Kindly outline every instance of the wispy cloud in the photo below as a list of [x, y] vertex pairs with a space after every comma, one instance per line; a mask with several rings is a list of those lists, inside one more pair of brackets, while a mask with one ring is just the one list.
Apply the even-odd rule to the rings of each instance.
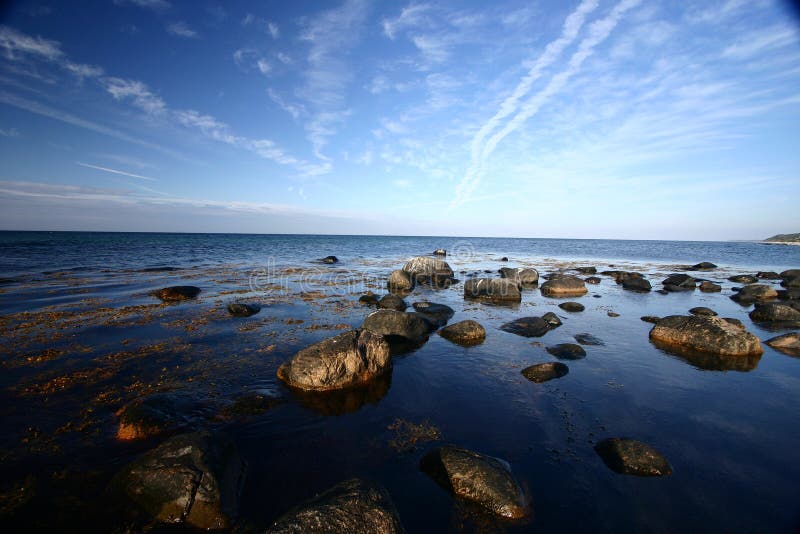
[[166, 0], [114, 0], [114, 3], [118, 5], [131, 5], [143, 8], [150, 9], [158, 11], [162, 11], [167, 9], [171, 7], [171, 3]]
[[134, 106], [150, 114], [155, 115], [163, 114], [166, 109], [166, 104], [161, 98], [151, 92], [145, 83], [140, 81], [123, 79], [114, 77], [109, 77], [102, 80], [104, 86], [107, 92], [116, 100], [131, 100]]
[[267, 28], [270, 34], [273, 39], [278, 39], [280, 35], [280, 31], [278, 26], [276, 23], [272, 22], [268, 22], [267, 24]]
[[723, 50], [722, 56], [727, 58], [742, 59], [747, 59], [759, 54], [800, 42], [797, 31], [794, 27], [779, 25], [754, 32], [744, 36], [735, 43], [730, 45]]
[[291, 103], [287, 101], [273, 88], [268, 88], [267, 93], [270, 99], [282, 109], [291, 115], [295, 119], [299, 118], [301, 114], [305, 113], [305, 109], [300, 105]]
[[20, 131], [15, 128], [10, 128], [6, 129], [0, 128], [0, 136], [5, 137], [11, 138], [15, 138], [20, 136]]
[[115, 169], [79, 162], [75, 162], [77, 165], [88, 168], [119, 175], [150, 181], [158, 181], [155, 178], [149, 177]]
[[433, 7], [428, 4], [413, 3], [402, 9], [399, 15], [395, 18], [382, 20], [382, 25], [384, 33], [389, 39], [394, 39], [400, 31], [408, 29], [417, 29], [430, 26], [428, 15]]
[[193, 29], [184, 21], [178, 21], [168, 25], [166, 28], [167, 32], [173, 35], [186, 38], [195, 38], [200, 35]]

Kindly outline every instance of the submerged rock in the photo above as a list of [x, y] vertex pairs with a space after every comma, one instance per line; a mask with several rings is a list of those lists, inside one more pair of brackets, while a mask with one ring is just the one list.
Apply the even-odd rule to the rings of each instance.
[[674, 315], [666, 317], [657, 322], [649, 334], [650, 339], [669, 345], [673, 345], [698, 351], [726, 356], [738, 356], [759, 355], [763, 353], [760, 341], [755, 335], [742, 330], [719, 318], [715, 317], [681, 316]]
[[532, 286], [538, 284], [539, 274], [535, 269], [527, 268], [511, 268], [505, 267], [498, 270], [502, 278], [506, 278], [516, 282], [525, 286]]
[[193, 410], [194, 406], [189, 397], [179, 392], [165, 392], [152, 394], [137, 398], [125, 405], [116, 412], [119, 422], [116, 435], [117, 439], [126, 441], [149, 438], [168, 432], [172, 432], [186, 426], [188, 422], [185, 416]]
[[446, 327], [439, 331], [439, 335], [452, 342], [462, 345], [468, 346], [478, 344], [483, 342], [486, 336], [486, 332], [483, 326], [477, 322], [472, 320], [465, 320]]
[[769, 323], [782, 323], [788, 326], [800, 325], [800, 311], [790, 305], [781, 303], [756, 303], [755, 308], [749, 315], [752, 320], [756, 322]]
[[585, 310], [585, 306], [577, 302], [566, 302], [558, 305], [558, 307], [566, 311], [571, 312], [581, 312]]
[[569, 275], [558, 275], [551, 278], [541, 286], [541, 292], [543, 296], [558, 297], [578, 296], [586, 294], [588, 291], [583, 280], [575, 276]]
[[385, 295], [377, 301], [377, 307], [381, 309], [388, 309], [400, 311], [404, 311], [408, 306], [406, 302], [400, 297], [392, 294]]
[[306, 390], [325, 391], [350, 387], [365, 383], [388, 371], [392, 365], [389, 346], [382, 336], [366, 329], [346, 332], [312, 345], [298, 352], [287, 362], [280, 366], [277, 373], [278, 377], [290, 386]]
[[773, 337], [765, 342], [768, 346], [785, 353], [794, 356], [800, 356], [800, 332], [793, 332]]
[[577, 342], [582, 345], [597, 346], [602, 346], [606, 344], [603, 341], [589, 333], [579, 333], [574, 336]]
[[766, 300], [776, 298], [778, 297], [778, 292], [771, 286], [763, 284], [750, 284], [741, 288], [740, 291], [730, 297], [733, 301], [743, 304], [750, 304], [756, 301]]
[[488, 300], [499, 302], [521, 302], [521, 294], [517, 282], [512, 280], [502, 278], [498, 279], [482, 278], [474, 278], [467, 281], [464, 286], [464, 297]]
[[579, 344], [563, 343], [547, 347], [546, 351], [557, 358], [569, 360], [575, 360], [585, 358], [586, 354], [585, 350]]
[[540, 383], [562, 377], [568, 374], [569, 370], [568, 366], [559, 362], [547, 362], [530, 366], [522, 370], [521, 373], [527, 379], [536, 383]]
[[702, 292], [721, 292], [721, 286], [710, 281], [701, 281], [698, 287]]
[[595, 450], [609, 468], [618, 473], [645, 477], [656, 476], [664, 476], [672, 474], [672, 468], [664, 456], [652, 447], [644, 443], [628, 438], [610, 438], [596, 444]]
[[352, 479], [341, 483], [288, 512], [271, 525], [267, 532], [275, 534], [297, 534], [311, 532], [368, 534], [379, 533], [393, 534], [404, 532], [400, 519], [388, 493], [384, 488], [371, 482], [360, 479]]
[[551, 325], [547, 321], [540, 317], [524, 317], [504, 324], [499, 328], [504, 331], [525, 337], [540, 337], [547, 333], [551, 329]]
[[482, 506], [496, 515], [508, 519], [521, 519], [529, 514], [528, 501], [522, 489], [512, 475], [508, 464], [501, 460], [466, 449], [453, 446], [444, 446], [433, 450], [422, 458], [421, 469], [444, 488], [459, 497]]
[[694, 290], [697, 280], [689, 275], [683, 274], [673, 274], [666, 278], [662, 283], [663, 287], [668, 291], [674, 292], [681, 291]]
[[437, 326], [445, 326], [455, 313], [453, 309], [446, 305], [434, 303], [426, 301], [420, 301], [413, 304], [415, 311], [424, 318]]
[[244, 474], [244, 464], [240, 458], [233, 442], [226, 435], [198, 432], [173, 437], [145, 454], [125, 468], [115, 477], [114, 486], [155, 520], [166, 523], [186, 524], [199, 529], [215, 530], [229, 528], [237, 512], [238, 496]]
[[758, 280], [756, 276], [750, 275], [735, 275], [728, 278], [728, 280], [735, 283], [749, 284], [756, 283]]
[[394, 270], [390, 275], [386, 285], [390, 291], [407, 291], [411, 290], [413, 286], [413, 282], [409, 273], [403, 270]]
[[622, 287], [627, 290], [639, 292], [647, 292], [651, 291], [652, 287], [649, 281], [644, 278], [634, 277], [628, 277], [621, 282]]
[[419, 314], [413, 313], [409, 313], [393, 310], [378, 310], [367, 316], [362, 324], [362, 328], [384, 336], [392, 336], [405, 338], [411, 340], [418, 340], [426, 337], [436, 326], [432, 324]]
[[176, 302], [196, 298], [200, 292], [200, 288], [193, 286], [171, 286], [154, 291], [152, 294], [164, 302]]
[[691, 309], [690, 308], [689, 313], [696, 316], [718, 316], [717, 312], [709, 308], [705, 307], [695, 307]]
[[260, 306], [256, 304], [240, 303], [230, 303], [227, 307], [228, 312], [235, 317], [248, 317], [257, 314], [261, 310]]
[[410, 259], [404, 266], [402, 270], [408, 273], [412, 281], [419, 283], [428, 283], [436, 285], [449, 285], [452, 281], [454, 274], [451, 268], [445, 261], [431, 257], [421, 256]]

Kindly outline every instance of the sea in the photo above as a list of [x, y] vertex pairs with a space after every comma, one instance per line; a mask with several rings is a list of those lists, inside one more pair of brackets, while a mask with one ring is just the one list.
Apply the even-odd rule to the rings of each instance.
[[[796, 532], [800, 527], [800, 415], [800, 358], [764, 346], [764, 355], [731, 363], [723, 359], [686, 356], [653, 346], [644, 317], [683, 314], [700, 305], [739, 321], [762, 341], [793, 330], [756, 324], [747, 316], [753, 307], [734, 303], [733, 275], [800, 268], [800, 247], [749, 242], [657, 241], [515, 238], [63, 232], [0, 232], [0, 524], [4, 531], [136, 531], [154, 528], [143, 513], [118, 501], [113, 488], [117, 472], [175, 432], [206, 430], [231, 435], [248, 467], [240, 495], [235, 529], [263, 531], [282, 514], [343, 480], [362, 476], [387, 489], [407, 532], [652, 531]], [[393, 370], [368, 387], [330, 395], [308, 395], [289, 389], [276, 376], [277, 368], [302, 348], [360, 325], [373, 308], [358, 301], [364, 293], [386, 294], [386, 277], [414, 256], [428, 256], [441, 247], [458, 280], [448, 288], [417, 286], [404, 300], [444, 303], [456, 311], [450, 323], [472, 318], [486, 327], [485, 343], [461, 348], [434, 333], [423, 345], [393, 349]], [[419, 468], [422, 455], [442, 444], [453, 444], [504, 460], [530, 500], [531, 517], [522, 522], [507, 522], [456, 499]], [[582, 268], [641, 271], [654, 287], [650, 293], [628, 292], [606, 275], [581, 298], [560, 299], [543, 296], [537, 288], [524, 289], [521, 304], [499, 306], [463, 298], [463, 282], [474, 277], [496, 277], [500, 267], [530, 267], [543, 275]], [[120, 407], [154, 394], [178, 396], [185, 410], [165, 434], [141, 440], [118, 440]], [[671, 462], [672, 476], [651, 478], [622, 475], [608, 469], [593, 445], [608, 437], [630, 437], [652, 445]], [[545, 348], [572, 341], [581, 333], [591, 334], [603, 344], [586, 346], [586, 358], [567, 362], [569, 374], [541, 385], [527, 380], [520, 370], [536, 363], [556, 361]], [[656, 291], [667, 276], [706, 260], [718, 268], [693, 275], [722, 285], [720, 293], [687, 292], [663, 294]], [[523, 338], [499, 329], [505, 321], [555, 312], [564, 324], [539, 338]], [[161, 303], [151, 292], [174, 285], [194, 285], [202, 290], [196, 299], [173, 304]], [[255, 393], [272, 401], [257, 414], [232, 411], [238, 399]], [[249, 318], [231, 317], [226, 306], [234, 301], [258, 304], [262, 310]], [[582, 303], [585, 311], [568, 313], [557, 306], [568, 299]], [[760, 281], [780, 289], [779, 279]], [[335, 255], [337, 264], [319, 261]]]

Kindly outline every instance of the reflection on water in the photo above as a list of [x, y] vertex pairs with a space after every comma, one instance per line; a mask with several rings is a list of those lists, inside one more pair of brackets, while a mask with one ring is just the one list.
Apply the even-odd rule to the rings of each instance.
[[326, 416], [338, 416], [355, 412], [366, 404], [378, 404], [381, 400], [388, 393], [391, 386], [392, 369], [375, 378], [366, 384], [361, 386], [340, 390], [320, 392], [308, 391], [291, 388], [291, 396], [302, 405], [318, 414]]
[[655, 340], [651, 340], [652, 344], [664, 353], [677, 359], [685, 362], [699, 369], [713, 371], [731, 371], [748, 372], [756, 369], [761, 359], [761, 355], [735, 356], [729, 356], [702, 352], [678, 346], [665, 343]]

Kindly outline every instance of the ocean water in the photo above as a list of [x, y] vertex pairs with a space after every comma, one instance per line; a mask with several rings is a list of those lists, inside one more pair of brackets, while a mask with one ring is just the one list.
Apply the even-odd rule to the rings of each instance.
[[[736, 317], [763, 340], [788, 330], [769, 330], [749, 320], [750, 308], [733, 303], [730, 275], [800, 268], [800, 248], [752, 243], [419, 237], [0, 232], [0, 418], [0, 524], [27, 531], [140, 529], [145, 520], [130, 509], [121, 509], [109, 490], [115, 472], [164, 438], [132, 442], [117, 441], [117, 410], [132, 399], [157, 392], [179, 392], [188, 400], [184, 429], [209, 429], [231, 434], [249, 466], [240, 501], [239, 527], [263, 529], [287, 510], [344, 479], [359, 475], [386, 486], [408, 532], [449, 531], [793, 531], [800, 527], [797, 482], [800, 478], [800, 359], [766, 348], [763, 356], [734, 365], [662, 351], [648, 342], [649, 325], [640, 316], [682, 314], [694, 306], [708, 306], [724, 317]], [[451, 320], [476, 319], [488, 330], [485, 344], [463, 349], [434, 334], [421, 348], [395, 353], [392, 373], [365, 389], [324, 396], [297, 395], [275, 377], [277, 367], [301, 348], [359, 325], [372, 309], [357, 302], [364, 290], [384, 294], [386, 276], [410, 258], [442, 247], [460, 282], [446, 289], [417, 287], [406, 302], [426, 300], [450, 305], [456, 312]], [[531, 266], [543, 273], [583, 266], [643, 271], [656, 290], [667, 275], [702, 260], [716, 263], [719, 269], [697, 275], [722, 284], [722, 293], [639, 294], [625, 291], [607, 276], [580, 299], [586, 311], [569, 314], [536, 289], [526, 290], [519, 306], [495, 306], [463, 299], [463, 281], [473, 276], [494, 276], [499, 266]], [[509, 524], [462, 505], [419, 470], [419, 460], [426, 451], [440, 443], [452, 443], [505, 459], [531, 499], [533, 517], [524, 524]], [[610, 472], [592, 449], [597, 440], [629, 436], [656, 446], [675, 469], [671, 477], [645, 479]], [[558, 380], [536, 385], [521, 377], [521, 368], [555, 359], [544, 350], [548, 345], [573, 341], [577, 333], [595, 334], [605, 345], [586, 347], [587, 358], [568, 362], [570, 374]], [[564, 322], [541, 338], [522, 338], [498, 329], [506, 321], [552, 311]], [[225, 417], [225, 409], [241, 395], [256, 391], [280, 400], [260, 416]], [[202, 288], [197, 300], [165, 306], [149, 294], [153, 289], [186, 283]], [[245, 319], [229, 317], [225, 305], [238, 300], [262, 304], [261, 313]], [[440, 439], [410, 443], [403, 431], [407, 423], [435, 428]], [[315, 260], [335, 254], [341, 262], [328, 266]]]

